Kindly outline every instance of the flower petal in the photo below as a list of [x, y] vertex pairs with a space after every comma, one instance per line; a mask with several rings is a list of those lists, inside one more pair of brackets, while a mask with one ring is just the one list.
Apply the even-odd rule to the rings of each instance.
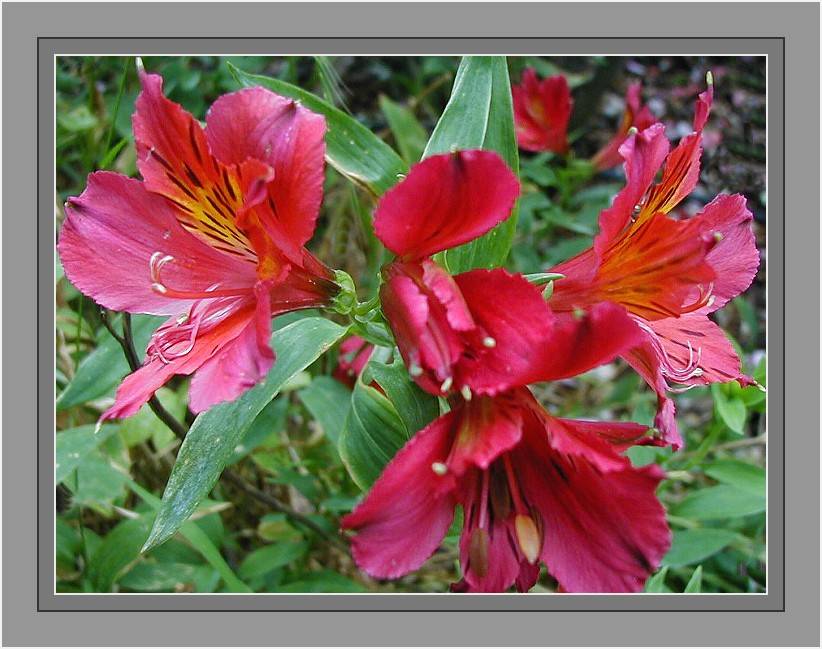
[[495, 459], [518, 443], [522, 433], [522, 417], [516, 404], [504, 398], [479, 397], [468, 402], [463, 401], [455, 410], [457, 432], [447, 464], [448, 468], [455, 476], [460, 476], [473, 466], [483, 470], [487, 469]]
[[715, 311], [748, 288], [756, 275], [760, 262], [760, 258], [751, 224], [753, 214], [747, 209], [744, 195], [719, 195], [693, 218], [703, 228], [722, 237], [707, 255], [707, 261], [714, 270], [716, 277], [714, 281], [712, 294], [715, 300], [710, 310]]
[[[460, 538], [460, 563], [464, 573], [465, 592], [505, 592], [517, 579], [520, 574], [520, 560], [513, 546], [510, 527], [507, 521], [494, 521], [487, 531], [465, 526]], [[477, 534], [484, 534], [486, 545], [481, 569], [471, 563], [471, 545], [477, 543]]]
[[624, 168], [627, 184], [616, 196], [611, 206], [601, 212], [599, 219], [600, 232], [594, 240], [594, 249], [599, 255], [607, 248], [630, 222], [635, 208], [641, 201], [669, 152], [670, 145], [664, 132], [664, 125], [657, 123], [628, 138], [619, 148], [619, 153], [625, 159]]
[[641, 81], [629, 84], [626, 92], [624, 113], [620, 127], [610, 141], [592, 157], [591, 162], [600, 171], [612, 168], [620, 164], [622, 158], [619, 153], [619, 148], [627, 137], [631, 126], [641, 131], [651, 126], [657, 120], [648, 107], [643, 105], [641, 99]]
[[[102, 414], [101, 420], [126, 418], [136, 413], [153, 395], [164, 384], [174, 375], [189, 375], [218, 354], [238, 337], [248, 325], [254, 312], [249, 308], [241, 308], [235, 313], [195, 339], [192, 347], [188, 352], [167, 362], [157, 355], [147, 360], [143, 366], [125, 378], [117, 390], [114, 405]], [[176, 319], [172, 318], [166, 325], [172, 325]]]
[[356, 531], [352, 544], [353, 557], [360, 568], [373, 577], [384, 579], [397, 578], [420, 567], [439, 546], [453, 519], [455, 501], [452, 494], [453, 478], [447, 474], [442, 476], [432, 470], [432, 463], [443, 462], [448, 454], [454, 417], [451, 412], [437, 419], [415, 435], [397, 454], [386, 467], [365, 498], [352, 512], [340, 521], [343, 528]]
[[58, 249], [68, 279], [82, 292], [89, 295], [105, 307], [116, 310], [163, 315], [179, 314], [191, 305], [190, 299], [175, 299], [151, 289], [156, 280], [152, 275], [152, 257], [157, 254], [173, 258], [162, 265], [162, 281], [175, 289], [192, 292], [202, 292], [218, 283], [220, 289], [251, 288], [255, 279], [255, 264], [232, 255], [224, 254], [205, 244], [180, 226], [170, 205], [163, 199], [146, 191], [142, 182], [112, 172], [97, 172], [89, 176], [87, 187], [79, 197], [69, 199], [66, 205], [66, 219], [61, 230]]
[[673, 365], [686, 366], [693, 363], [693, 355], [697, 360], [696, 365], [702, 372], [679, 382], [687, 384], [702, 384], [739, 380], [745, 385], [753, 381], [741, 372], [740, 361], [733, 346], [720, 327], [708, 318], [705, 309], [676, 318], [670, 318], [649, 323], [661, 343], [667, 357]]
[[490, 151], [470, 150], [432, 156], [413, 166], [407, 177], [382, 197], [375, 213], [374, 226], [377, 237], [394, 253], [407, 260], [420, 260], [437, 252], [457, 246], [479, 237], [509, 217], [520, 189], [518, 180], [499, 155]]
[[485, 270], [480, 269], [461, 274], [454, 278], [477, 325], [479, 332], [471, 353], [461, 360], [455, 380], [458, 386], [466, 385], [476, 392], [483, 394], [494, 394], [510, 387], [526, 384], [534, 372], [535, 349], [546, 344], [552, 333], [554, 317], [543, 298], [540, 290], [520, 275], [513, 275], [503, 269]]
[[206, 136], [213, 155], [226, 165], [239, 165], [250, 157], [264, 162], [274, 170], [274, 176], [267, 188], [273, 207], [270, 214], [295, 245], [303, 246], [313, 234], [322, 197], [324, 175], [325, 133], [326, 129], [325, 118], [310, 111], [293, 100], [275, 94], [267, 89], [254, 87], [221, 96], [212, 105], [207, 115]]
[[529, 501], [535, 505], [542, 515], [544, 524], [544, 540], [541, 559], [566, 592], [637, 592], [655, 569], [670, 546], [671, 535], [667, 525], [664, 510], [654, 493], [664, 474], [654, 465], [637, 469], [630, 467], [603, 472], [582, 455], [574, 456], [574, 460], [535, 441], [516, 450], [514, 461]]
[[271, 306], [268, 282], [259, 282], [255, 289], [257, 303], [253, 320], [241, 331], [237, 337], [223, 346], [219, 352], [204, 362], [195, 373], [190, 385], [189, 396], [190, 409], [195, 413], [200, 413], [221, 402], [232, 401], [261, 381], [274, 364], [275, 356], [270, 344], [271, 332]]
[[555, 380], [575, 376], [610, 361], [643, 341], [643, 333], [623, 307], [610, 303], [599, 303], [583, 314], [563, 313], [556, 314], [556, 324], [548, 342], [532, 349], [533, 361], [533, 370], [526, 383]]
[[562, 154], [568, 151], [567, 131], [573, 106], [571, 94], [566, 78], [562, 75], [555, 75], [540, 81], [533, 68], [527, 68], [523, 73], [522, 84], [511, 86], [517, 138], [520, 148], [530, 151], [551, 151]]

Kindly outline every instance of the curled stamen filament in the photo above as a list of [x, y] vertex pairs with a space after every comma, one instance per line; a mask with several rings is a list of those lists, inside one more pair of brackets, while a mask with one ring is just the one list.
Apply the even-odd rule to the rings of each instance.
[[683, 307], [681, 313], [690, 313], [706, 306], [710, 306], [715, 300], [715, 296], [713, 296], [713, 281], [708, 285], [707, 289], [701, 285], [699, 287], [699, 296], [693, 304]]
[[688, 346], [689, 354], [688, 362], [682, 367], [676, 367], [661, 342], [658, 336], [648, 324], [643, 321], [636, 319], [638, 326], [649, 335], [649, 340], [654, 350], [661, 359], [660, 368], [665, 377], [680, 383], [703, 374], [703, 370], [699, 366], [701, 359], [702, 351], [701, 347], [697, 349], [695, 353], [690, 341], [686, 341]]
[[244, 295], [249, 292], [249, 288], [226, 289], [218, 290], [219, 284], [215, 284], [203, 291], [188, 291], [175, 289], [170, 287], [162, 281], [161, 274], [162, 268], [168, 263], [175, 260], [172, 255], [164, 255], [159, 251], [152, 254], [149, 264], [152, 283], [151, 287], [154, 292], [169, 298], [182, 299], [202, 299], [222, 297], [234, 297]]

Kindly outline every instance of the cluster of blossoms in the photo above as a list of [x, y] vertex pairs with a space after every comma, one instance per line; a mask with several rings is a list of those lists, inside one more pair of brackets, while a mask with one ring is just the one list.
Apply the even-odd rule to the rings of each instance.
[[[471, 150], [432, 156], [413, 166], [405, 178], [381, 197], [374, 216], [375, 235], [396, 257], [382, 268], [380, 307], [411, 377], [424, 390], [448, 402], [448, 411], [414, 435], [387, 465], [362, 502], [341, 523], [352, 535], [353, 556], [359, 567], [376, 578], [395, 579], [420, 567], [439, 547], [461, 505], [464, 524], [459, 545], [462, 576], [454, 591], [490, 592], [533, 587], [543, 563], [565, 592], [632, 592], [640, 590], [670, 546], [670, 530], [655, 491], [664, 474], [657, 466], [634, 467], [623, 452], [632, 445], [681, 446], [670, 391], [728, 379], [750, 384], [729, 341], [708, 316], [750, 285], [759, 263], [744, 197], [721, 195], [690, 219], [671, 212], [693, 190], [699, 175], [702, 131], [712, 104], [712, 86], [699, 96], [692, 132], [672, 149], [662, 127], [639, 102], [639, 86], [633, 85], [621, 130], [596, 157], [599, 169], [624, 161], [626, 184], [600, 216], [600, 230], [591, 248], [550, 270], [558, 279], [550, 297], [524, 276], [501, 269], [477, 269], [452, 276], [434, 256], [483, 235], [508, 218], [520, 193], [519, 180], [495, 152]], [[173, 374], [192, 374], [190, 404], [195, 412], [234, 398], [261, 379], [275, 360], [270, 344], [271, 316], [295, 309], [332, 306], [339, 289], [335, 274], [304, 249], [315, 225], [322, 192], [324, 118], [261, 87], [224, 95], [210, 108], [205, 127], [162, 95], [160, 77], [142, 73], [134, 127], [142, 182], [106, 172], [93, 174], [83, 195], [68, 202], [59, 250], [70, 281], [111, 309], [171, 316], [150, 341], [144, 366], [125, 379], [104, 418], [129, 417]], [[572, 377], [622, 356], [657, 391], [658, 409], [654, 430], [640, 424], [570, 420], [551, 415], [527, 386]], [[539, 82], [530, 70], [512, 92], [522, 148], [566, 151], [571, 98], [563, 78]], [[351, 381], [367, 364], [371, 349], [361, 338], [344, 342], [340, 380]]]

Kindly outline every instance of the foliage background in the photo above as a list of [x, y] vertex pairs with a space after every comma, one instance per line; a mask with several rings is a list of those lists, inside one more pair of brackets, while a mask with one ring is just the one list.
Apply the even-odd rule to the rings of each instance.
[[[147, 408], [129, 420], [107, 425], [95, 436], [94, 424], [127, 369], [121, 350], [102, 324], [98, 307], [64, 279], [56, 261], [57, 470], [56, 583], [59, 592], [219, 592], [245, 586], [257, 592], [443, 592], [458, 575], [455, 526], [441, 550], [419, 571], [396, 582], [374, 582], [358, 572], [336, 534], [338, 518], [351, 509], [361, 494], [341, 463], [335, 446], [349, 401], [348, 389], [331, 377], [336, 357], [330, 353], [296, 376], [262, 412], [232, 458], [232, 470], [258, 489], [286, 503], [297, 517], [275, 512], [224, 479], [192, 518], [192, 527], [151, 551], [140, 554], [180, 442]], [[763, 264], [752, 288], [716, 315], [739, 348], [746, 371], [765, 384], [765, 59], [746, 58], [510, 57], [510, 75], [516, 83], [525, 64], [544, 75], [564, 71], [576, 95], [570, 133], [575, 157], [565, 160], [545, 154], [520, 154], [523, 191], [516, 237], [508, 267], [521, 272], [538, 272], [590, 245], [598, 214], [621, 186], [621, 169], [590, 178], [581, 162], [608, 140], [620, 120], [624, 89], [630, 80], [643, 79], [643, 97], [674, 139], [689, 132], [693, 101], [710, 68], [716, 81], [716, 104], [706, 132], [701, 181], [683, 209], [695, 211], [720, 191], [745, 193], [752, 211]], [[765, 588], [765, 397], [759, 390], [731, 384], [690, 390], [676, 399], [687, 448], [678, 454], [642, 446], [629, 452], [634, 463], [661, 462], [669, 476], [659, 490], [676, 536], [663, 568], [647, 585], [647, 591], [763, 592]], [[446, 103], [459, 60], [455, 57], [148, 57], [144, 66], [164, 76], [166, 94], [201, 119], [215, 97], [239, 87], [226, 65], [292, 82], [336, 104], [391, 144], [409, 164], [417, 160]], [[57, 60], [56, 179], [56, 236], [65, 199], [82, 192], [88, 172], [104, 167], [137, 176], [130, 120], [138, 88], [133, 59], [64, 57]], [[366, 227], [374, 201], [329, 167], [320, 225], [310, 247], [330, 266], [348, 271], [367, 297], [383, 254]], [[654, 396], [624, 364], [617, 363], [570, 380], [538, 387], [538, 397], [559, 415], [652, 422]], [[177, 418], [192, 421], [185, 408], [186, 380], [177, 378], [157, 395]], [[141, 352], [159, 319], [137, 315], [133, 320], [136, 344]], [[552, 591], [556, 584], [544, 573], [534, 591]]]

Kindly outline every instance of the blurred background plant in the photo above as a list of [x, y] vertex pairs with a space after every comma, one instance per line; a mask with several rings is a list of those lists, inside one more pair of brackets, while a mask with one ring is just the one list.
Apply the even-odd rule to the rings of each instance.
[[[98, 415], [111, 403], [115, 387], [128, 370], [128, 363], [96, 305], [67, 282], [56, 259], [56, 332], [57, 456], [56, 586], [59, 592], [410, 592], [445, 591], [458, 574], [456, 523], [441, 550], [420, 570], [396, 582], [374, 582], [358, 572], [337, 532], [339, 517], [350, 510], [361, 495], [342, 463], [336, 446], [350, 405], [350, 385], [333, 377], [337, 359], [328, 354], [292, 379], [256, 420], [229, 462], [234, 479], [223, 479], [178, 534], [161, 546], [140, 554], [181, 441], [146, 407], [135, 417], [93, 431]], [[524, 273], [539, 272], [589, 246], [598, 215], [622, 185], [621, 168], [593, 175], [585, 160], [609, 139], [619, 123], [627, 82], [642, 79], [644, 100], [675, 139], [689, 132], [693, 101], [710, 69], [716, 81], [716, 104], [706, 132], [701, 181], [683, 209], [694, 212], [719, 192], [742, 192], [748, 199], [763, 260], [759, 274], [750, 290], [716, 315], [738, 348], [746, 371], [765, 385], [765, 70], [762, 58], [681, 57], [509, 57], [510, 77], [516, 82], [527, 65], [542, 75], [566, 73], [574, 94], [570, 157], [521, 153], [522, 191], [516, 237], [508, 267]], [[693, 389], [678, 396], [679, 421], [688, 445], [681, 453], [640, 446], [628, 451], [634, 464], [660, 463], [669, 474], [660, 491], [675, 536], [660, 571], [645, 586], [648, 592], [763, 592], [765, 588], [765, 394], [733, 383]], [[146, 57], [145, 67], [164, 76], [166, 94], [201, 119], [216, 96], [239, 88], [227, 62], [247, 72], [272, 76], [309, 90], [348, 113], [392, 145], [408, 164], [417, 161], [448, 99], [459, 59], [455, 57]], [[60, 57], [57, 62], [56, 145], [56, 236], [65, 199], [82, 192], [89, 172], [106, 168], [137, 176], [130, 120], [138, 88], [133, 57]], [[384, 254], [368, 228], [374, 198], [328, 167], [321, 223], [311, 247], [329, 266], [348, 271], [366, 297], [373, 289]], [[626, 365], [617, 362], [572, 380], [539, 386], [536, 394], [554, 413], [572, 417], [652, 422], [655, 397]], [[187, 382], [179, 377], [157, 394], [162, 405], [181, 421], [192, 421], [185, 404]], [[141, 353], [160, 318], [135, 316], [132, 323], [136, 349]], [[373, 370], [386, 372], [385, 358], [376, 358], [361, 382], [368, 385]], [[544, 573], [534, 591], [551, 592], [556, 584]]]

